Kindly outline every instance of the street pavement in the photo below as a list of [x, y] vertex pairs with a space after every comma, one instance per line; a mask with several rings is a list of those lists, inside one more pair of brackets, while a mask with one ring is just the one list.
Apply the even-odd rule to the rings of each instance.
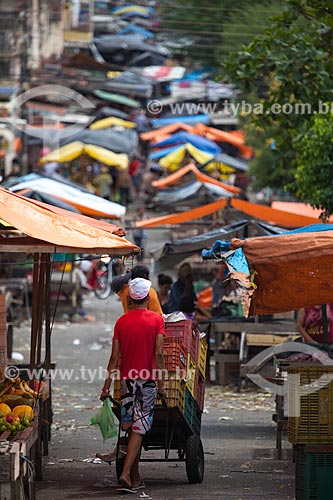
[[[112, 328], [117, 318], [122, 312], [121, 304], [116, 295], [100, 301], [90, 294], [85, 300], [85, 306], [89, 314], [95, 316], [96, 320], [73, 323], [57, 320], [52, 331], [52, 359], [56, 364], [57, 371], [53, 381], [53, 401], [54, 419], [49, 454], [43, 458], [43, 480], [37, 484], [37, 500], [92, 499], [123, 498], [127, 496], [149, 500], [288, 500], [294, 498], [294, 466], [291, 461], [291, 448], [285, 437], [283, 444], [283, 460], [275, 459], [275, 445], [276, 425], [272, 421], [274, 406], [273, 396], [252, 389], [237, 393], [235, 387], [208, 386], [201, 430], [205, 460], [205, 474], [203, 484], [188, 484], [184, 462], [165, 462], [143, 463], [140, 468], [147, 487], [134, 495], [119, 494], [116, 490], [117, 483], [114, 463], [110, 465], [94, 460], [96, 452], [105, 453], [115, 446], [116, 440], [112, 439], [104, 443], [98, 427], [89, 425], [90, 419], [100, 408], [99, 396], [103, 381], [103, 375], [110, 353]], [[27, 361], [29, 352], [29, 324], [15, 330], [14, 350], [22, 353]], [[155, 452], [157, 457], [161, 458], [160, 452]]]

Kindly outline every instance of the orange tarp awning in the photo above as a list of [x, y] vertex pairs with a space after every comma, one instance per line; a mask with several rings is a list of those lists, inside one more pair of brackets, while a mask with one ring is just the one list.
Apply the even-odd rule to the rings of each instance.
[[[123, 234], [123, 230], [117, 226], [100, 221], [37, 201], [26, 198], [0, 188], [0, 217], [8, 224], [29, 237], [35, 239], [32, 243], [29, 239], [28, 244], [35, 243], [37, 252], [39, 247], [43, 247], [43, 253], [49, 245], [51, 253], [62, 252], [82, 253], [85, 249], [93, 253], [113, 253], [117, 255], [129, 255], [138, 251], [138, 247], [116, 234]], [[15, 247], [16, 237], [0, 239], [0, 250], [4, 247], [9, 251], [9, 246]], [[24, 239], [20, 237], [20, 245], [24, 243]]]
[[276, 210], [268, 206], [251, 203], [243, 200], [232, 198], [231, 203], [232, 207], [251, 216], [283, 227], [292, 228], [296, 228], [320, 222], [317, 218], [298, 215], [279, 210]]
[[203, 183], [209, 183], [215, 185], [235, 194], [241, 193], [241, 189], [221, 182], [199, 171], [199, 170], [192, 162], [166, 177], [153, 182], [152, 185], [155, 187], [162, 188], [174, 183], [182, 177], [191, 171], [197, 178], [197, 179]]
[[182, 213], [171, 214], [164, 216], [148, 219], [136, 222], [136, 227], [150, 227], [166, 225], [173, 224], [178, 224], [192, 220], [199, 219], [203, 217], [211, 214], [226, 207], [226, 200], [220, 200]]
[[[296, 228], [320, 222], [315, 218], [305, 217], [273, 209], [267, 206], [255, 204], [242, 200], [233, 197], [230, 201], [230, 207], [240, 211], [255, 218], [287, 228]], [[224, 200], [221, 200], [187, 211], [144, 220], [136, 223], [136, 227], [150, 227], [174, 224], [178, 224], [192, 220], [198, 219], [211, 214], [226, 207], [228, 201]]]
[[152, 140], [155, 142], [157, 142], [177, 131], [180, 129], [187, 131], [185, 132], [193, 133], [193, 127], [187, 124], [181, 122], [177, 122], [158, 129], [146, 132], [140, 134], [140, 138], [145, 141]]
[[314, 208], [310, 205], [305, 203], [297, 202], [290, 202], [274, 201], [271, 203], [271, 207], [278, 210], [285, 211], [299, 215], [318, 218], [319, 221], [320, 215], [322, 212], [322, 210]]
[[236, 133], [238, 134], [223, 131], [212, 127], [209, 127], [203, 124], [197, 124], [193, 129], [193, 133], [203, 136], [215, 142], [218, 141], [227, 142], [237, 147], [241, 153], [244, 158], [249, 159], [253, 157], [253, 151], [252, 147], [244, 145], [245, 139], [244, 133]]
[[264, 237], [250, 238], [243, 241], [236, 239], [231, 240], [231, 248], [235, 249], [241, 247], [247, 259], [251, 273], [255, 272], [254, 281], [257, 287], [253, 293], [250, 304], [250, 314], [270, 314], [295, 310], [305, 306], [329, 303], [333, 303], [333, 230]]

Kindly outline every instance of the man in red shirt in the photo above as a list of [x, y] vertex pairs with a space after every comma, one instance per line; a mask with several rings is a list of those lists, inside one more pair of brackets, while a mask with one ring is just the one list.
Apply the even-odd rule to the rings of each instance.
[[[123, 431], [128, 429], [129, 435], [128, 448], [123, 470], [119, 480], [123, 488], [133, 491], [141, 485], [141, 479], [138, 468], [143, 435], [151, 428], [153, 417], [153, 410], [157, 391], [162, 397], [166, 395], [163, 383], [164, 361], [163, 357], [164, 327], [164, 320], [159, 314], [147, 309], [151, 281], [141, 278], [135, 278], [129, 282], [129, 297], [132, 302], [132, 309], [120, 317], [115, 324], [112, 350], [107, 369], [108, 376], [105, 381], [101, 396], [102, 401], [109, 394], [112, 375], [118, 366], [118, 361], [120, 356], [120, 371], [121, 419]], [[157, 377], [157, 389], [155, 379]]]

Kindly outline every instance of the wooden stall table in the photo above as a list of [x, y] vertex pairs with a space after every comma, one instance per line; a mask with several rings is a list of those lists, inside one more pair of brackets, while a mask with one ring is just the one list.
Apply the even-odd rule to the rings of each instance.
[[[209, 335], [213, 341], [214, 347], [213, 355], [217, 356], [220, 354], [228, 354], [228, 350], [238, 354], [240, 366], [240, 375], [238, 383], [239, 387], [247, 374], [247, 370], [245, 362], [249, 360], [250, 352], [250, 348], [257, 347], [258, 351], [263, 348], [273, 346], [288, 341], [295, 340], [299, 335], [297, 328], [296, 322], [288, 321], [249, 321], [233, 319], [228, 321], [216, 318], [212, 320]], [[239, 348], [225, 349], [223, 343], [226, 333], [239, 339]]]
[[38, 418], [35, 417], [30, 426], [16, 434], [16, 436], [10, 436], [10, 432], [7, 431], [0, 435], [0, 498], [8, 500], [25, 500], [27, 497], [30, 500], [35, 500], [35, 476], [41, 475], [41, 456]]

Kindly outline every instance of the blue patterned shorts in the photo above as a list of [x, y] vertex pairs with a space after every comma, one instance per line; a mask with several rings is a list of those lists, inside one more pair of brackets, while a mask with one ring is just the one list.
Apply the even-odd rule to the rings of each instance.
[[156, 396], [156, 383], [154, 380], [132, 379], [120, 380], [121, 410], [121, 423], [132, 423], [132, 430], [138, 434], [144, 435], [150, 430], [153, 420], [153, 413]]

